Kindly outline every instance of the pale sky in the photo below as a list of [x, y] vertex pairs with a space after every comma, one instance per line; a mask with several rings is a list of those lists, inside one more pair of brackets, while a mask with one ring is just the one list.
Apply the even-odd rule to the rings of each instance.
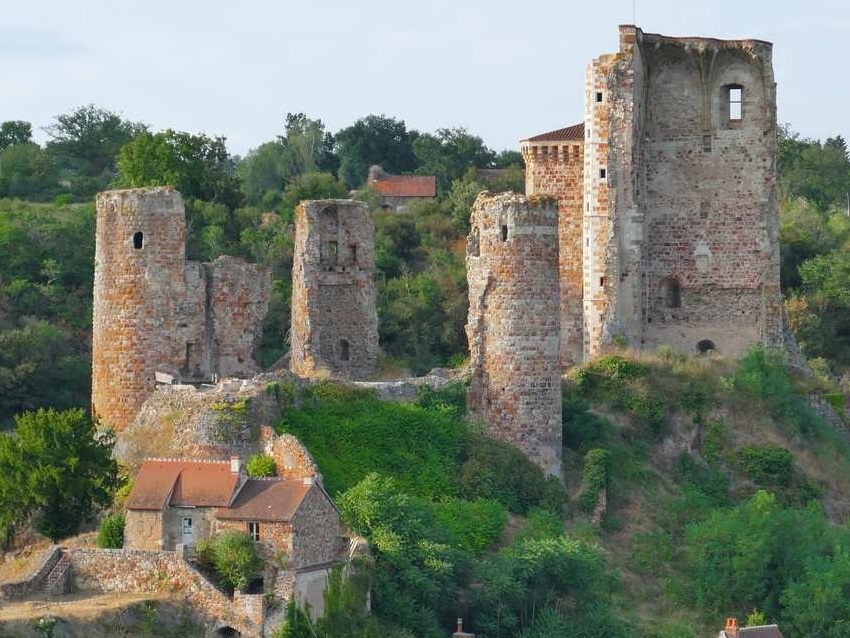
[[[582, 120], [584, 69], [589, 59], [618, 49], [618, 23], [633, 23], [633, 1], [507, 0], [317, 0], [0, 0], [0, 120], [31, 120], [40, 140], [53, 117], [90, 102], [151, 126], [226, 136], [231, 152], [242, 154], [282, 132], [285, 112], [303, 112], [322, 121], [333, 132], [372, 112], [402, 118], [410, 128], [431, 132], [440, 127], [465, 127], [493, 149], [518, 149], [520, 139]], [[850, 136], [850, 4], [847, 0], [634, 0], [636, 23], [646, 32], [725, 38], [756, 38], [773, 42], [780, 122], [787, 122], [805, 137]]]

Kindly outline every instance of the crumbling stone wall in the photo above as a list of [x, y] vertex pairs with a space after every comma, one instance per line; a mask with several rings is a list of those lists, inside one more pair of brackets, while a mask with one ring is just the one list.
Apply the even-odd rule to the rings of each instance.
[[270, 273], [267, 268], [224, 256], [209, 265], [185, 261], [185, 215], [181, 195], [172, 188], [164, 187], [111, 191], [98, 194], [93, 319], [93, 350], [92, 407], [103, 423], [122, 430], [130, 424], [156, 385], [156, 372], [181, 380], [195, 382], [227, 376], [243, 376], [259, 372], [252, 355], [268, 305], [271, 289]]
[[376, 369], [378, 351], [378, 335], [374, 278], [374, 225], [365, 204], [352, 200], [315, 200], [300, 202], [295, 215], [295, 250], [294, 254], [291, 332], [291, 371], [300, 376], [310, 378], [332, 377], [358, 380], [370, 378]]
[[[783, 346], [779, 281], [776, 102], [771, 43], [754, 40], [725, 41], [706, 38], [675, 38], [646, 33], [632, 25], [620, 26], [620, 52], [601, 56], [588, 64], [585, 91], [582, 242], [567, 233], [566, 242], [581, 249], [577, 258], [583, 273], [581, 291], [570, 285], [571, 270], [562, 247], [562, 326], [575, 323], [569, 298], [581, 294], [584, 360], [597, 356], [606, 345], [619, 336], [634, 348], [651, 349], [665, 343], [685, 353], [710, 347], [732, 356], [741, 354], [751, 343]], [[573, 202], [576, 196], [565, 182], [536, 177], [558, 172], [558, 154], [526, 154], [529, 194], [550, 194]], [[571, 357], [563, 352], [565, 365]], [[565, 335], [564, 348], [571, 348]]]
[[584, 179], [584, 150], [583, 127], [571, 127], [579, 137], [565, 135], [573, 131], [567, 128], [559, 139], [529, 139], [522, 144], [522, 152], [526, 166], [526, 194], [540, 193], [556, 195], [558, 200], [558, 226], [561, 332], [561, 357], [564, 368], [580, 363], [583, 359], [583, 251], [582, 242]]
[[514, 444], [549, 474], [562, 476], [561, 393], [559, 341], [558, 208], [554, 198], [528, 198], [512, 193], [493, 195], [486, 191], [477, 198], [472, 210], [466, 260], [469, 286], [469, 311], [467, 327], [472, 373], [469, 396], [470, 416], [484, 421], [491, 436]]

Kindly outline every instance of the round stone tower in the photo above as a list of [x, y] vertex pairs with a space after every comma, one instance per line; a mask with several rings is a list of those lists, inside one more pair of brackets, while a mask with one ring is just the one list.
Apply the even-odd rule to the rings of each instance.
[[466, 260], [469, 291], [469, 310], [467, 330], [473, 374], [469, 398], [470, 416], [484, 421], [491, 436], [514, 444], [550, 475], [562, 476], [559, 280], [558, 257], [558, 209], [556, 199], [549, 197], [525, 197], [513, 193], [491, 194], [484, 191], [473, 205]]
[[97, 216], [93, 315], [92, 376], [92, 410], [104, 424], [120, 430], [129, 425], [144, 401], [154, 391], [157, 366], [173, 358], [170, 334], [175, 313], [175, 292], [185, 287], [185, 218], [182, 197], [173, 188], [163, 187], [102, 192], [96, 198]]

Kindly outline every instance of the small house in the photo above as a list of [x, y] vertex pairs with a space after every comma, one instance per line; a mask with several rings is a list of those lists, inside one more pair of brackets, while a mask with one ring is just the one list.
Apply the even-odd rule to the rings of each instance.
[[383, 210], [403, 211], [412, 202], [418, 200], [428, 200], [436, 198], [436, 176], [408, 175], [394, 175], [384, 172], [380, 166], [375, 165], [370, 168], [367, 179], [367, 186], [375, 190], [381, 199], [381, 206]]

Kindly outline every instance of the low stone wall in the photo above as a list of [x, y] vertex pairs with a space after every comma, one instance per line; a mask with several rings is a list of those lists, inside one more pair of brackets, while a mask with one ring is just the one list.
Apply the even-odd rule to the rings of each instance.
[[[72, 581], [75, 588], [82, 591], [99, 592], [152, 592], [178, 594], [186, 598], [208, 629], [230, 626], [241, 632], [243, 636], [261, 636], [263, 627], [262, 596], [237, 595], [237, 600], [233, 601], [190, 565], [177, 552], [133, 550], [75, 549], [70, 552]], [[252, 598], [260, 598], [259, 604]]]
[[0, 600], [9, 600], [22, 598], [30, 594], [43, 588], [47, 577], [50, 572], [57, 563], [61, 557], [61, 550], [58, 546], [54, 546], [51, 550], [48, 551], [37, 568], [24, 580], [0, 584]]

